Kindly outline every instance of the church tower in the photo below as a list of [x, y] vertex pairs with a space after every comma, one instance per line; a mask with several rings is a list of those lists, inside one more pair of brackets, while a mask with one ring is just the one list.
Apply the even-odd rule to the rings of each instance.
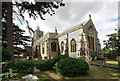
[[33, 40], [36, 41], [41, 37], [43, 36], [43, 31], [41, 31], [39, 26], [36, 27], [38, 28], [34, 31]]

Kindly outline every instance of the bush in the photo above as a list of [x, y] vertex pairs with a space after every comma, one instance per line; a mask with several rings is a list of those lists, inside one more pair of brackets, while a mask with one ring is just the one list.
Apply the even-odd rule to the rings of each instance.
[[47, 61], [45, 61], [41, 63], [36, 64], [36, 68], [42, 71], [54, 70], [53, 66], [54, 67], [56, 63], [57, 62], [62, 59], [68, 57], [67, 55], [60, 55]]
[[89, 65], [88, 64], [85, 60], [81, 59], [76, 59], [68, 57], [68, 58], [63, 59], [56, 63], [56, 67], [55, 68], [57, 72], [64, 76], [72, 77], [75, 76], [79, 75], [86, 74], [89, 69]]
[[11, 60], [12, 56], [10, 52], [9, 52], [7, 48], [2, 48], [2, 62]]
[[46, 63], [44, 62], [39, 62], [35, 64], [35, 67], [41, 71], [46, 71], [50, 68], [48, 68]]
[[111, 57], [111, 54], [114, 52], [112, 50], [105, 48], [102, 49], [103, 53], [103, 56], [106, 57]]
[[16, 60], [14, 61], [9, 61], [4, 63], [2, 69], [3, 67], [3, 72], [8, 72], [8, 68], [12, 68], [13, 70], [13, 72], [18, 73], [22, 73], [26, 74], [33, 73], [34, 69], [34, 65], [33, 61], [23, 60]]
[[14, 62], [9, 61], [5, 61], [7, 62], [2, 63], [2, 73], [9, 72], [9, 70], [7, 70], [11, 67], [10, 66], [14, 65], [12, 63]]
[[7, 81], [11, 78], [12, 79], [18, 78], [17, 79], [21, 78], [23, 74], [17, 73], [9, 73], [8, 72], [0, 74], [0, 78], [1, 76], [3, 81], [7, 80]]
[[117, 57], [119, 53], [118, 54], [118, 50], [113, 50], [106, 48], [101, 49], [103, 50], [103, 56], [109, 59], [116, 59], [116, 57]]

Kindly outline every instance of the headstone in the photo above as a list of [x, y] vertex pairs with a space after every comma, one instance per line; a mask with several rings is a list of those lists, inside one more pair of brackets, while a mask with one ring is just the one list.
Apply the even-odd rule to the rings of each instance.
[[26, 81], [37, 81], [37, 79], [40, 79], [36, 76], [31, 75], [33, 74], [29, 74], [24, 76], [26, 79]]
[[92, 57], [90, 57], [89, 60], [89, 62], [92, 62]]
[[27, 56], [27, 61], [29, 58], [29, 56]]
[[105, 59], [104, 61], [103, 59], [103, 66], [106, 62]]
[[12, 68], [9, 68], [9, 73], [13, 73], [13, 72]]
[[40, 70], [39, 70], [34, 67], [34, 72], [40, 72]]

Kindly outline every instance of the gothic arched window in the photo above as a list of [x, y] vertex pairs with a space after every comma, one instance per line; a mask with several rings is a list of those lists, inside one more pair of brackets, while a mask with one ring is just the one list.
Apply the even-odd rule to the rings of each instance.
[[61, 53], [63, 53], [64, 49], [64, 42], [62, 40], [61, 45]]
[[71, 41], [71, 45], [70, 43], [71, 47], [71, 52], [76, 52], [76, 42], [73, 38]]
[[88, 29], [88, 41], [89, 49], [94, 50], [94, 31], [91, 25]]
[[51, 46], [52, 51], [54, 51], [55, 53], [56, 49], [56, 44], [57, 43], [53, 42], [52, 41]]
[[43, 42], [42, 47], [42, 54], [44, 54], [44, 49], [45, 51], [44, 47], [45, 47]]

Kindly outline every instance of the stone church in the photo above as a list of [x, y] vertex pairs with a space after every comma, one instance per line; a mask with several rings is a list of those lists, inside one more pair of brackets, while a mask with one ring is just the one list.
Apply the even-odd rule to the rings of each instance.
[[83, 58], [87, 60], [91, 60], [98, 56], [102, 56], [101, 45], [98, 38], [98, 33], [92, 21], [91, 16], [92, 15], [89, 15], [89, 19], [79, 24], [78, 25], [71, 28], [59, 34], [58, 35], [57, 30], [55, 27], [55, 31], [56, 32], [52, 33], [49, 32], [44, 35], [43, 36], [43, 31], [42, 31], [39, 29], [35, 30], [33, 38], [32, 49], [32, 54], [33, 58], [38, 58], [40, 60], [45, 60], [53, 58], [59, 55], [63, 55], [67, 54], [69, 57], [76, 58]]

